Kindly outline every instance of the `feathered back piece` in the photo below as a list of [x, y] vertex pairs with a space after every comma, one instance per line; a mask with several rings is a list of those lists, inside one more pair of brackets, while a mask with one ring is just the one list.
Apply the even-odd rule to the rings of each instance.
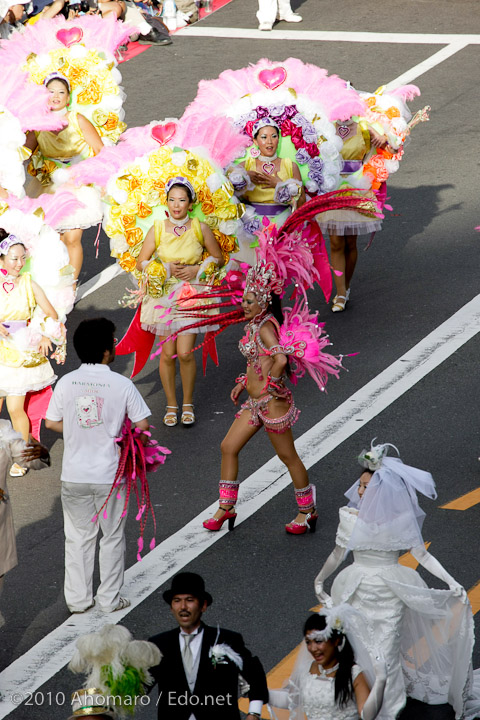
[[182, 119], [167, 119], [162, 122], [152, 121], [148, 125], [130, 128], [122, 134], [116, 147], [104, 147], [98, 155], [70, 168], [68, 172], [69, 179], [80, 185], [94, 182], [99, 186], [106, 187], [111, 176], [115, 175], [122, 167], [159, 149], [159, 146], [180, 147], [210, 159], [221, 168], [225, 167], [242, 154], [250, 143], [248, 138], [232, 126], [226, 118], [217, 118], [213, 124], [210, 119], [201, 121], [194, 117]]
[[364, 104], [356, 91], [348, 87], [344, 80], [335, 75], [329, 76], [327, 71], [312, 64], [307, 64], [296, 58], [289, 58], [284, 61], [276, 62], [263, 58], [255, 64], [239, 70], [225, 70], [216, 80], [202, 80], [199, 84], [196, 98], [187, 108], [185, 116], [194, 114], [211, 118], [212, 108], [216, 108], [219, 114], [223, 114], [224, 109], [235, 104], [242, 98], [262, 93], [273, 102], [280, 93], [274, 93], [279, 89], [291, 98], [301, 95], [324, 108], [329, 121], [346, 120], [353, 115], [361, 115], [364, 110]]
[[[0, 108], [8, 111], [18, 119], [23, 132], [33, 129], [38, 130], [60, 130], [65, 124], [63, 119], [54, 113], [50, 112], [48, 105], [49, 94], [47, 89], [29, 82], [27, 73], [20, 71], [18, 66], [9, 67], [8, 72], [2, 73], [2, 80], [0, 84]], [[3, 56], [0, 51], [0, 64], [3, 70]]]

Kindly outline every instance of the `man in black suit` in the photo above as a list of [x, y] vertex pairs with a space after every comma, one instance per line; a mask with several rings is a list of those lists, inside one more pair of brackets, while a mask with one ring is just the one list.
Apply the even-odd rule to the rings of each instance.
[[158, 689], [158, 720], [239, 720], [238, 698], [239, 676], [249, 685], [248, 695], [250, 702], [247, 720], [255, 720], [261, 716], [262, 706], [268, 699], [268, 692], [264, 670], [258, 658], [253, 656], [245, 646], [242, 636], [232, 631], [208, 626], [203, 623], [202, 615], [212, 602], [212, 596], [206, 591], [203, 578], [196, 573], [184, 572], [173, 577], [171, 588], [163, 593], [163, 598], [169, 605], [179, 628], [153, 636], [149, 641], [156, 644], [162, 653], [161, 663], [150, 669]]

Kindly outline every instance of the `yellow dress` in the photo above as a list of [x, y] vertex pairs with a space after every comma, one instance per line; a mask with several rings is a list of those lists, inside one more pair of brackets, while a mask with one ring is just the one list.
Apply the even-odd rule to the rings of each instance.
[[[60, 168], [68, 168], [73, 161], [77, 162], [94, 156], [93, 150], [86, 141], [78, 123], [78, 113], [71, 111], [68, 115], [68, 125], [58, 133], [50, 131], [35, 131], [38, 147], [31, 159], [28, 168], [28, 173], [33, 177], [27, 182], [26, 193], [31, 197], [36, 197], [45, 192], [52, 193], [56, 190], [52, 174]], [[54, 227], [58, 231], [76, 228], [85, 229], [102, 222], [103, 212], [100, 193], [96, 188], [89, 186], [78, 187], [64, 186], [84, 205], [63, 220], [60, 226]]]
[[[256, 185], [254, 190], [245, 191], [242, 196], [249, 205], [253, 208], [258, 219], [258, 228], [260, 228], [261, 218], [266, 215], [279, 227], [283, 224], [292, 211], [291, 205], [285, 205], [274, 201], [275, 188], [262, 188]], [[293, 164], [291, 158], [281, 158], [280, 168], [277, 174], [283, 182], [293, 178]], [[256, 170], [256, 159], [249, 156], [245, 162], [245, 169], [248, 171]]]
[[16, 395], [21, 397], [30, 391], [40, 390], [50, 385], [55, 381], [56, 377], [48, 359], [37, 351], [40, 337], [29, 332], [29, 323], [32, 318], [36, 305], [35, 299], [31, 283], [31, 274], [26, 272], [19, 276], [18, 283], [13, 283], [10, 279], [0, 280], [0, 322], [5, 325], [10, 333], [9, 337], [0, 336], [0, 397]]
[[[331, 210], [317, 216], [317, 221], [322, 231], [327, 231], [331, 234], [343, 236], [348, 235], [370, 234], [380, 230], [382, 225], [382, 220], [371, 214], [377, 208], [374, 203], [375, 195], [372, 190], [364, 190], [356, 189], [349, 193], [353, 196], [365, 198], [365, 212], [349, 209]], [[342, 149], [340, 153], [344, 162], [344, 167], [341, 176], [342, 181], [338, 189], [348, 189], [353, 187], [344, 179], [350, 174], [360, 169], [369, 151], [363, 133], [358, 123], [356, 134], [344, 142]]]
[[[147, 278], [147, 285], [146, 294], [142, 302], [141, 315], [141, 322], [142, 328], [160, 336], [167, 336], [180, 330], [185, 326], [192, 323], [192, 319], [179, 317], [174, 313], [180, 298], [182, 308], [188, 307], [188, 298], [201, 290], [201, 284], [194, 279], [192, 283], [170, 276], [165, 264], [175, 262], [192, 265], [201, 263], [204, 250], [204, 242], [200, 222], [197, 218], [193, 218], [189, 229], [180, 236], [166, 230], [164, 221], [154, 221], [156, 250], [145, 270]], [[191, 300], [191, 306], [196, 305], [199, 301]], [[212, 328], [208, 326], [202, 333]], [[199, 331], [195, 330], [190, 332], [195, 333]]]

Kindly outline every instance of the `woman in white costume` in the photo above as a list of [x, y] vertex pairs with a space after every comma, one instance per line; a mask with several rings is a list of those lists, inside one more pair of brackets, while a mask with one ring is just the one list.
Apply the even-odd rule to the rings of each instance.
[[290, 718], [315, 720], [372, 720], [376, 718], [382, 704], [386, 675], [384, 661], [378, 658], [374, 669], [369, 655], [361, 638], [365, 620], [361, 614], [345, 603], [338, 607], [322, 610], [317, 614], [310, 615], [304, 625], [304, 643], [301, 648], [292, 674], [282, 690], [269, 690], [269, 705], [290, 710]]
[[[473, 617], [464, 589], [425, 548], [421, 532], [425, 513], [419, 508], [416, 490], [431, 498], [436, 498], [435, 484], [430, 473], [406, 465], [398, 458], [386, 458], [388, 445], [376, 445], [359, 455], [359, 462], [365, 469], [360, 478], [346, 494], [350, 501], [349, 506], [341, 508], [335, 547], [315, 580], [315, 590], [320, 602], [337, 604], [346, 602], [361, 610], [367, 620], [367, 649], [373, 656], [381, 651], [387, 663], [387, 680], [383, 705], [379, 717], [393, 720], [405, 704], [407, 695], [429, 704], [451, 703], [458, 718], [475, 716], [465, 714], [465, 700], [469, 690], [471, 653], [473, 645]], [[449, 586], [449, 590], [429, 589], [417, 572], [398, 563], [400, 550], [409, 550], [420, 564]], [[339, 574], [332, 585], [331, 598], [324, 592], [324, 582], [341, 564], [349, 550], [353, 550], [354, 562]]]

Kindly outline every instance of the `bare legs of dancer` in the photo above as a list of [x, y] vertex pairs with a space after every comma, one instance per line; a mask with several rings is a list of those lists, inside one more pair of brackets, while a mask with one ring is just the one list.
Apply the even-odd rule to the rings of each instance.
[[350, 283], [353, 276], [358, 257], [357, 242], [357, 235], [336, 235], [330, 234], [331, 263], [334, 270], [341, 272], [343, 274], [337, 276], [334, 272], [334, 280], [336, 288], [336, 297], [332, 306], [332, 310], [336, 312], [344, 310], [347, 299], [347, 292], [350, 287]]

